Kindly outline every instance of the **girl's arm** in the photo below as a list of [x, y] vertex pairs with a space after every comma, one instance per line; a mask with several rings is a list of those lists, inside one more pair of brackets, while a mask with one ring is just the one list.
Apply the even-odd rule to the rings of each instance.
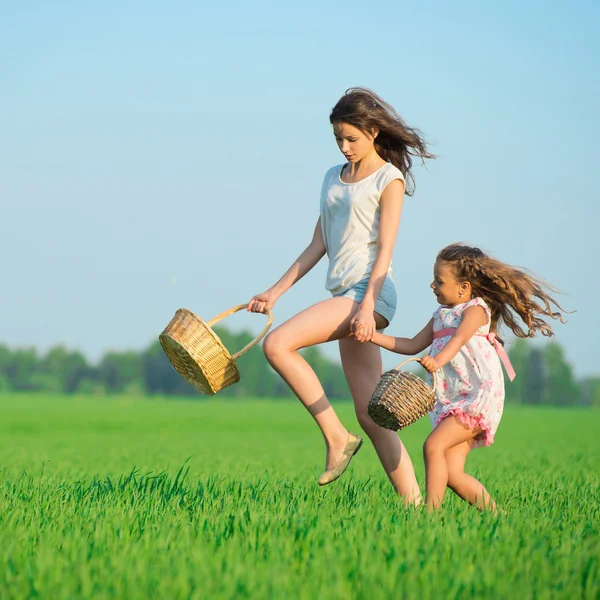
[[404, 182], [398, 179], [389, 183], [382, 192], [380, 200], [380, 227], [378, 236], [376, 257], [364, 297], [359, 309], [353, 318], [350, 325], [351, 329], [355, 334], [356, 339], [361, 342], [371, 342], [376, 329], [375, 321], [373, 315], [376, 300], [379, 296], [390, 266], [395, 241], [399, 226], [403, 202], [404, 190]]
[[379, 333], [375, 332], [371, 341], [375, 344], [381, 347], [399, 354], [410, 355], [414, 355], [419, 353], [431, 345], [433, 338], [433, 319], [431, 319], [425, 327], [413, 338], [397, 338]]
[[471, 338], [476, 332], [478, 328], [487, 323], [487, 315], [484, 309], [480, 306], [473, 306], [463, 310], [461, 322], [455, 333], [442, 350], [434, 357], [428, 356], [423, 358], [421, 362], [426, 369], [431, 372], [438, 370], [454, 358], [459, 351]]
[[321, 218], [319, 217], [310, 243], [296, 260], [285, 273], [278, 282], [266, 291], [253, 297], [248, 304], [248, 311], [265, 313], [271, 309], [277, 299], [314, 267], [325, 254], [326, 250], [321, 227]]

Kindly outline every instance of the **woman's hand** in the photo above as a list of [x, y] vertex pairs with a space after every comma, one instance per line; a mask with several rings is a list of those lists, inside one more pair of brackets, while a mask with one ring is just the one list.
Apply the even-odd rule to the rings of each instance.
[[420, 359], [420, 362], [422, 365], [428, 372], [433, 373], [439, 369], [438, 365], [433, 357], [428, 355]]
[[353, 337], [358, 341], [362, 343], [370, 342], [371, 341], [376, 330], [376, 325], [372, 309], [364, 308], [361, 306], [355, 314], [350, 323], [350, 329], [353, 334]]
[[275, 293], [268, 289], [267, 291], [257, 295], [252, 298], [248, 304], [247, 311], [252, 312], [256, 312], [265, 314], [269, 314], [278, 297], [277, 297]]

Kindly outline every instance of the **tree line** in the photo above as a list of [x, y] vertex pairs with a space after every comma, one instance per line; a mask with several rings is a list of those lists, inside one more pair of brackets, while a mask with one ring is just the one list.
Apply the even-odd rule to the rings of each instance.
[[[171, 365], [157, 340], [143, 351], [106, 352], [97, 364], [91, 364], [82, 353], [58, 345], [41, 356], [35, 348], [12, 349], [0, 344], [0, 391], [39, 392], [62, 394], [102, 395], [124, 394], [128, 395], [203, 396], [181, 378]], [[518, 375], [515, 381], [506, 385], [507, 402], [518, 404], [567, 406], [579, 405], [600, 407], [600, 376], [577, 380], [561, 346], [555, 341], [541, 346], [524, 340], [516, 340], [511, 346], [508, 353]], [[231, 397], [264, 397], [281, 398], [292, 397], [291, 391], [268, 364], [259, 348], [254, 348], [239, 359], [240, 382], [221, 391], [218, 396]], [[317, 348], [309, 348], [302, 351], [303, 356], [315, 371], [330, 398], [348, 399], [350, 395], [342, 368], [338, 363], [329, 359]], [[234, 350], [245, 346], [253, 337], [249, 332], [233, 333], [226, 329], [217, 327], [215, 331], [227, 348]]]

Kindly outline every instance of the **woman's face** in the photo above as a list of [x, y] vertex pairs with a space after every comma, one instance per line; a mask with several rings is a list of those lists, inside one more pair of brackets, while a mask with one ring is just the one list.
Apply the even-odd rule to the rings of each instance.
[[359, 129], [346, 123], [339, 122], [333, 124], [334, 133], [338, 147], [349, 163], [354, 163], [358, 162], [373, 151], [375, 137], [366, 133]]

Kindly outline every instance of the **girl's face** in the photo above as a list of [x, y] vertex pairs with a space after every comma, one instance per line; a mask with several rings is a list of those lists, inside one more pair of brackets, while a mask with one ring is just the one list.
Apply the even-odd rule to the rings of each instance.
[[355, 127], [346, 123], [340, 122], [332, 124], [337, 144], [340, 150], [344, 155], [349, 164], [358, 162], [374, 150], [374, 140], [377, 135], [370, 135]]
[[444, 261], [436, 261], [434, 268], [434, 277], [430, 286], [435, 294], [439, 304], [452, 307], [462, 303], [467, 302], [471, 299], [471, 285], [467, 282], [459, 282], [456, 278], [451, 264]]

